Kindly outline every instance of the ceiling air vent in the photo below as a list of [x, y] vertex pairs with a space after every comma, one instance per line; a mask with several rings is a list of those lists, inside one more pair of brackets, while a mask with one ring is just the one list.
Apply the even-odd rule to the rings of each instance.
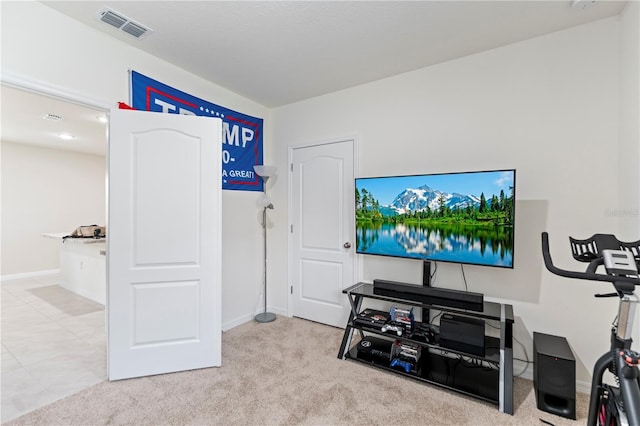
[[48, 113], [44, 115], [43, 114], [42, 118], [47, 120], [54, 121], [61, 121], [62, 119], [63, 118], [59, 115], [50, 113]]
[[118, 14], [111, 10], [107, 9], [103, 9], [100, 13], [100, 20], [119, 29], [128, 21], [128, 19]]
[[148, 29], [134, 22], [129, 21], [121, 29], [125, 32], [137, 38], [139, 38], [145, 34], [148, 30]]
[[109, 8], [105, 7], [99, 12], [98, 16], [99, 20], [120, 30], [139, 39], [142, 38], [151, 33], [152, 30], [139, 23], [132, 20], [124, 15]]

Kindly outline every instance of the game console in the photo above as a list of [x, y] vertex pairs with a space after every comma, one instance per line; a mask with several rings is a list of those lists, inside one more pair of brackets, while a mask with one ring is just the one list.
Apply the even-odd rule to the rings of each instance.
[[372, 361], [378, 361], [389, 362], [391, 358], [391, 352], [392, 342], [381, 338], [369, 336], [365, 336], [357, 345], [357, 355], [359, 359], [364, 359]]
[[456, 350], [479, 356], [485, 356], [485, 324], [483, 320], [468, 317], [460, 315], [455, 315], [446, 313], [442, 315], [440, 320], [439, 337], [439, 345], [442, 347]]
[[357, 316], [354, 321], [356, 324], [379, 329], [385, 325], [390, 319], [389, 312], [372, 309], [367, 308], [360, 312]]

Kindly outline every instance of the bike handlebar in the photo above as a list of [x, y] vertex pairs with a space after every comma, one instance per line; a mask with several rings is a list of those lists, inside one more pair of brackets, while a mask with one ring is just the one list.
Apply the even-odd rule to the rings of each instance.
[[618, 276], [594, 273], [599, 265], [604, 264], [601, 256], [595, 259], [590, 262], [586, 272], [579, 272], [566, 270], [559, 268], [554, 265], [549, 251], [548, 232], [542, 232], [542, 252], [545, 265], [549, 271], [557, 275], [568, 278], [581, 279], [596, 281], [610, 282], [615, 286], [617, 290], [626, 293], [633, 292], [634, 286], [640, 285], [640, 278], [624, 276]]

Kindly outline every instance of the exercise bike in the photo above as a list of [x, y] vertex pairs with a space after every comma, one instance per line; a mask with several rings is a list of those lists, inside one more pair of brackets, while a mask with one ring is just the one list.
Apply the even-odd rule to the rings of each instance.
[[[640, 262], [640, 240], [632, 243], [621, 242], [615, 236], [608, 234], [596, 234], [585, 240], [580, 240], [569, 237], [573, 256], [576, 260], [590, 263], [584, 272], [579, 272], [564, 270], [554, 266], [549, 252], [548, 233], [542, 232], [542, 250], [545, 266], [550, 272], [563, 277], [608, 282], [614, 285], [615, 293], [597, 294], [596, 297], [620, 297], [618, 315], [611, 329], [610, 351], [602, 355], [596, 362], [593, 372], [587, 425], [592, 426], [640, 426], [640, 354], [631, 349], [631, 336], [636, 308], [639, 302], [638, 296], [634, 293], [635, 286], [640, 285], [638, 270]], [[613, 375], [618, 386], [603, 384], [603, 377], [608, 369]], [[606, 274], [595, 272], [601, 264], [605, 267]]]

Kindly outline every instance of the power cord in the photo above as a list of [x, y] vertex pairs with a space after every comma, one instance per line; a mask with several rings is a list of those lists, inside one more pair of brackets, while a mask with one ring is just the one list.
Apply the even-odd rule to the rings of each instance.
[[[523, 371], [517, 374], [514, 374], [514, 377], [519, 377], [523, 375], [527, 370], [529, 368], [529, 364], [533, 364], [533, 361], [530, 361], [527, 354], [525, 346], [519, 340], [514, 337], [511, 338], [515, 341], [521, 346], [526, 359], [512, 358], [515, 360], [526, 363], [526, 365]], [[469, 291], [463, 264], [460, 264], [461, 271], [464, 283], [465, 291]], [[433, 274], [431, 276], [432, 282], [433, 284], [433, 279], [437, 270], [437, 264], [438, 263], [434, 262], [436, 266], [435, 266]], [[493, 328], [499, 329], [499, 327], [490, 324], [486, 324]], [[442, 311], [441, 313], [432, 319], [431, 319], [430, 323], [432, 323], [434, 319], [441, 315], [442, 315]]]
[[444, 311], [440, 311], [439, 313], [429, 320], [429, 324], [432, 325], [433, 325], [434, 320], [441, 316], [442, 314], [443, 316]]
[[[523, 371], [517, 374], [512, 375], [515, 377], [519, 377], [523, 375], [527, 370], [529, 368], [529, 364], [533, 364], [534, 362], [529, 360], [527, 352], [525, 347], [522, 342], [521, 342], [516, 338], [512, 336], [512, 339], [519, 344], [522, 348], [522, 350], [526, 359], [514, 358], [512, 359], [515, 360], [525, 363], [526, 365]], [[485, 324], [488, 326], [496, 329], [500, 329], [501, 328], [488, 323]]]
[[464, 270], [463, 264], [460, 264], [460, 266], [463, 278], [465, 289], [465, 291], [469, 292], [468, 287], [466, 277]]
[[524, 360], [516, 358], [513, 359], [518, 361], [526, 363], [526, 365], [523, 371], [518, 374], [514, 375], [515, 377], [519, 377], [523, 375], [527, 370], [529, 366], [529, 364], [533, 364], [533, 361], [530, 361], [525, 347], [519, 340], [512, 336], [513, 340], [517, 342], [521, 346], [526, 359]]

